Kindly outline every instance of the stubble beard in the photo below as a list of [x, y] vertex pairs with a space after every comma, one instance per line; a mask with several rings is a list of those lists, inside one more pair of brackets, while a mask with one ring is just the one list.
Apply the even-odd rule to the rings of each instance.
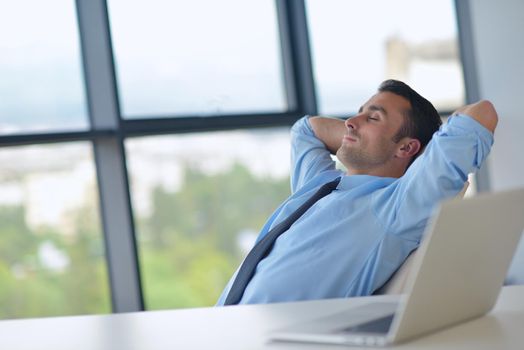
[[378, 151], [374, 154], [367, 151], [360, 146], [355, 145], [352, 147], [343, 144], [337, 151], [336, 155], [340, 162], [348, 169], [363, 171], [375, 168], [384, 165], [391, 157], [391, 153], [385, 144], [380, 145]]

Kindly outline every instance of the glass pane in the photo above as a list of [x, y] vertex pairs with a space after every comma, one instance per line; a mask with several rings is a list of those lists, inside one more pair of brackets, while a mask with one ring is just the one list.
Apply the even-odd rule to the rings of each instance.
[[88, 124], [79, 48], [79, 43], [74, 0], [45, 1], [37, 0], [22, 0], [16, 1], [0, 0], [0, 134], [54, 131], [86, 129]]
[[269, 216], [289, 194], [289, 130], [276, 129], [268, 131], [236, 131], [170, 136], [140, 138], [126, 141], [126, 150], [131, 180], [132, 200], [137, 227], [142, 278], [147, 309], [178, 308], [214, 305], [228, 280], [252, 245], [259, 231]]
[[56, 145], [21, 147], [0, 149], [0, 242], [0, 318], [14, 318], [101, 313], [110, 313], [110, 299], [98, 205], [97, 186], [91, 148], [86, 143], [73, 143], [65, 145]]
[[433, 0], [429, 1], [405, 0], [371, 0], [367, 1], [345, 0], [307, 0], [307, 8], [314, 65], [314, 73], [317, 84], [319, 109], [322, 114], [344, 114], [356, 112], [361, 105], [372, 95], [382, 80], [392, 78], [402, 80], [433, 102], [438, 110], [452, 110], [464, 103], [464, 87], [462, 69], [459, 57], [455, 9], [452, 1]]
[[154, 0], [148, 1], [108, 0], [115, 57], [121, 110], [124, 117], [132, 118], [154, 116], [231, 114], [245, 112], [257, 112], [282, 111], [287, 108], [284, 92], [275, 2], [264, 0], [245, 1], [241, 0]]

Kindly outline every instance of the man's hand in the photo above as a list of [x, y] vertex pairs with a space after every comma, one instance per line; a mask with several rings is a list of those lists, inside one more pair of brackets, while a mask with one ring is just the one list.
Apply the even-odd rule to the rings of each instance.
[[320, 117], [311, 117], [309, 120], [315, 134], [315, 136], [325, 144], [327, 149], [333, 154], [340, 148], [344, 134], [346, 133], [346, 129], [345, 125], [344, 120], [332, 118]]
[[482, 100], [476, 103], [464, 106], [456, 110], [453, 114], [464, 114], [470, 116], [482, 125], [493, 133], [497, 125], [498, 121], [498, 116], [496, 111], [492, 103], [486, 100]]

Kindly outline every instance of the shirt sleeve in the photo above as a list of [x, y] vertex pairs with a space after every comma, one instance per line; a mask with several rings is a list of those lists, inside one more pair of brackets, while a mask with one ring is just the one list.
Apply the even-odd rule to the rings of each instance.
[[400, 235], [409, 240], [420, 241], [420, 228], [425, 226], [434, 209], [440, 201], [456, 196], [462, 189], [469, 173], [473, 172], [479, 168], [488, 155], [493, 143], [493, 134], [472, 118], [465, 115], [458, 115], [450, 118], [433, 136], [422, 155], [413, 162], [404, 175], [391, 186], [376, 192], [373, 199], [377, 217], [382, 218], [387, 232]]
[[309, 120], [309, 116], [305, 116], [297, 121], [291, 129], [291, 192], [294, 193], [306, 183], [321, 172], [335, 169], [335, 163], [323, 142], [316, 137], [310, 124]]

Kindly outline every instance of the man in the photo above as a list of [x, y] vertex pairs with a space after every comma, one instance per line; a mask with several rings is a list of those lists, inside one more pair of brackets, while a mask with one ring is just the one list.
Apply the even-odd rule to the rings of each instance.
[[[419, 244], [428, 219], [439, 201], [456, 196], [463, 187], [469, 173], [478, 168], [486, 157], [493, 142], [493, 135], [498, 119], [496, 111], [487, 100], [463, 107], [456, 111], [445, 125], [441, 126], [439, 115], [431, 103], [400, 81], [388, 80], [380, 85], [377, 93], [361, 107], [357, 115], [346, 120], [307, 116], [296, 122], [292, 129], [292, 168], [291, 180], [292, 194], [272, 215], [263, 228], [257, 240], [257, 244], [228, 284], [217, 304], [226, 305], [291, 301], [369, 295], [381, 287]], [[275, 241], [271, 236], [290, 214], [298, 217], [278, 233]], [[257, 246], [269, 239], [269, 248], [253, 261], [251, 255], [256, 255]], [[335, 189], [318, 199], [316, 192], [328, 182]], [[334, 153], [345, 168], [345, 172], [335, 169], [335, 164], [330, 155]], [[312, 204], [303, 212], [291, 214], [311, 197]]]

